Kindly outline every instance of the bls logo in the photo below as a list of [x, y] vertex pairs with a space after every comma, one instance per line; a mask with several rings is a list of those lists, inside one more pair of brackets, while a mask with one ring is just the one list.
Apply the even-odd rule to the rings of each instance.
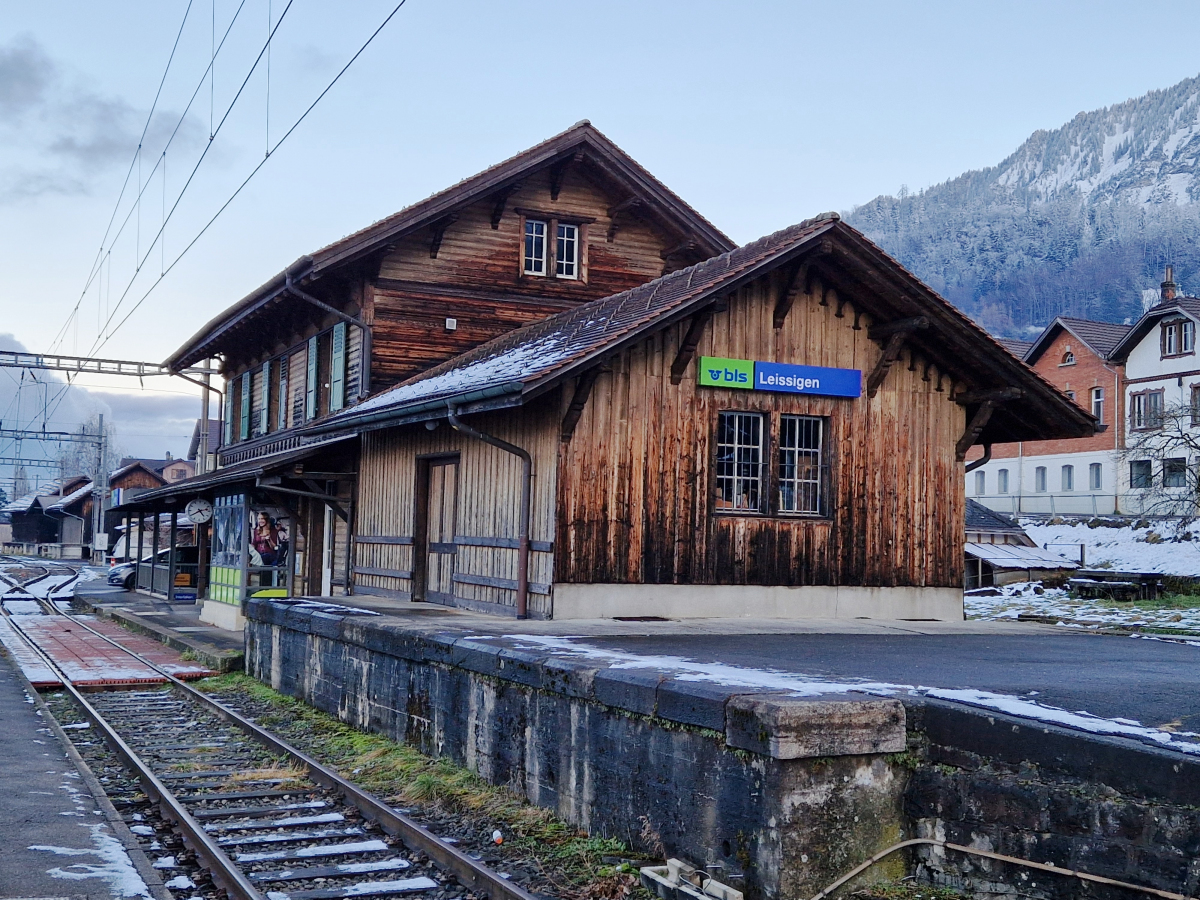
[[747, 373], [726, 368], [722, 371], [721, 369], [709, 369], [710, 380], [715, 383], [738, 384], [746, 384], [749, 380]]

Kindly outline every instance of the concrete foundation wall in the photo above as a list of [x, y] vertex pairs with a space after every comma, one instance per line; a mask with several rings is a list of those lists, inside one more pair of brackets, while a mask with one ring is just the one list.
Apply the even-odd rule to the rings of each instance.
[[[919, 697], [897, 700], [859, 695], [800, 699], [788, 694], [683, 680], [649, 669], [613, 668], [520, 648], [518, 639], [477, 639], [460, 632], [311, 602], [251, 600], [247, 603], [246, 670], [272, 686], [356, 725], [465, 764], [493, 783], [507, 785], [592, 834], [616, 836], [648, 850], [645, 834], [656, 835], [667, 854], [746, 875], [735, 882], [753, 900], [809, 897], [878, 851], [909, 837], [933, 838], [1192, 896], [1200, 889], [1200, 758]], [[1125, 892], [930, 846], [892, 856], [863, 876], [872, 880], [913, 874], [978, 895], [1010, 894], [1049, 900], [1128, 896]]]
[[957, 588], [832, 586], [797, 586], [613, 584], [579, 584], [555, 583], [554, 588], [554, 619], [581, 619], [652, 615], [673, 618], [751, 617], [762, 618], [855, 618], [926, 619], [960, 621], [964, 618], [962, 590]]
[[[900, 839], [906, 770], [891, 764], [887, 755], [904, 748], [904, 710], [897, 700], [837, 697], [802, 702], [779, 694], [672, 680], [654, 672], [604, 668], [554, 660], [455, 635], [395, 628], [381, 618], [332, 614], [250, 600], [246, 636], [247, 672], [352, 724], [411, 743], [427, 753], [463, 763], [493, 783], [506, 785], [592, 834], [616, 836], [649, 850], [642, 829], [656, 834], [670, 855], [724, 866], [724, 873], [745, 873], [744, 886], [749, 897], [788, 898], [811, 895], [880, 847]], [[871, 875], [903, 875], [902, 858]]]

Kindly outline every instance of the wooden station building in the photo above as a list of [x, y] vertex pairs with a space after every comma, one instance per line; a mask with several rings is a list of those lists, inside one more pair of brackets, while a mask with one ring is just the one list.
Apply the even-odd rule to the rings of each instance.
[[299, 261], [210, 323], [167, 361], [175, 369], [218, 358], [226, 380], [218, 471], [139, 496], [130, 511], [177, 510], [194, 498], [212, 505], [205, 620], [236, 626], [240, 600], [261, 590], [280, 595], [376, 594], [510, 615], [571, 617], [732, 615], [962, 618], [964, 523], [963, 460], [971, 445], [1091, 435], [1095, 421], [833, 213], [826, 214], [739, 248], [586, 122], [516, 157]]

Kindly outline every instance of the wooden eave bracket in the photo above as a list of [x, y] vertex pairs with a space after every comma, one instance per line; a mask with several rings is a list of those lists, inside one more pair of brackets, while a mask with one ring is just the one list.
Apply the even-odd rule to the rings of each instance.
[[430, 259], [436, 259], [437, 258], [444, 235], [449, 226], [458, 220], [458, 214], [451, 214], [442, 217], [431, 224], [432, 235], [430, 247]]
[[796, 286], [802, 279], [805, 283], [806, 291], [809, 286], [808, 281], [809, 264], [805, 262], [794, 264], [786, 274], [784, 282], [777, 299], [773, 314], [773, 328], [780, 329], [783, 325], [794, 301], [794, 291]]
[[677, 385], [681, 383], [684, 374], [694, 355], [704, 329], [713, 313], [717, 311], [717, 304], [713, 304], [697, 311], [692, 317], [690, 324], [671, 367], [671, 383]]
[[996, 407], [1007, 401], [1020, 398], [1022, 394], [1021, 389], [1012, 387], [992, 390], [959, 392], [952, 397], [954, 401], [963, 405], [978, 404], [977, 408], [956, 446], [956, 460], [961, 463], [972, 445], [973, 446], [988, 423]]
[[551, 201], [557, 201], [567, 169], [572, 162], [578, 162], [583, 160], [584, 156], [583, 152], [577, 152], [554, 164], [550, 169], [550, 195]]
[[497, 231], [502, 220], [508, 201], [513, 194], [520, 190], [523, 185], [520, 181], [510, 185], [493, 195], [494, 204], [490, 220], [491, 228]]
[[569, 442], [572, 436], [588, 400], [593, 386], [602, 370], [602, 366], [595, 366], [580, 375], [577, 380], [574, 392], [570, 403], [562, 421], [560, 437], [563, 442]]
[[606, 241], [612, 243], [619, 228], [619, 217], [625, 213], [636, 213], [641, 207], [644, 201], [636, 196], [631, 196], [606, 210], [610, 220]]
[[924, 315], [873, 326], [868, 330], [868, 336], [874, 340], [886, 340], [882, 355], [867, 378], [866, 391], [869, 398], [874, 397], [891, 367], [897, 360], [905, 341], [912, 333], [929, 327], [929, 320]]

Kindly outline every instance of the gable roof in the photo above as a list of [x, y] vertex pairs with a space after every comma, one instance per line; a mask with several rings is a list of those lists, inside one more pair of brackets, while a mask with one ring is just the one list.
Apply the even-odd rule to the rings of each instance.
[[975, 531], [982, 532], [1021, 534], [1025, 534], [1024, 530], [1012, 518], [991, 509], [985, 505], [971, 498], [966, 499], [965, 530], [969, 532]]
[[43, 506], [47, 514], [54, 513], [60, 513], [64, 514], [67, 509], [92, 495], [93, 491], [93, 482], [89, 480], [62, 498], [57, 500], [52, 497], [42, 497], [39, 501]]
[[1159, 321], [1172, 315], [1185, 314], [1200, 323], [1200, 297], [1181, 296], [1158, 304], [1149, 310], [1131, 327], [1112, 351], [1113, 361], [1124, 362], [1133, 349]]
[[[208, 450], [210, 454], [215, 453], [221, 445], [222, 431], [222, 419], [208, 419]], [[197, 418], [191, 438], [187, 457], [188, 461], [194, 461], [198, 458], [201, 433], [201, 420]]]
[[1032, 342], [1006, 338], [996, 338], [997, 342], [1003, 347], [1019, 359], [1023, 359], [1028, 351], [1033, 346]]
[[342, 239], [301, 258], [208, 323], [163, 363], [173, 372], [217, 353], [218, 338], [284, 294], [289, 277], [298, 287], [336, 269], [372, 255], [411, 232], [427, 227], [462, 207], [504, 191], [531, 174], [580, 156], [632, 190], [650, 214], [696, 242], [698, 251], [707, 257], [733, 248], [736, 244], [587, 121], [583, 120], [567, 130], [543, 142]]
[[311, 433], [378, 427], [443, 417], [452, 407], [463, 412], [520, 405], [603, 358], [685, 317], [774, 269], [802, 259], [814, 251], [833, 253], [834, 262], [857, 267], [870, 288], [853, 296], [853, 304], [881, 322], [919, 315], [927, 317], [931, 326], [908, 339], [920, 354], [975, 389], [1017, 387], [1024, 394], [1017, 411], [998, 405], [980, 436], [981, 443], [1092, 435], [1096, 421], [1016, 358], [967, 317], [936, 294], [834, 213], [826, 213], [695, 265], [618, 294], [588, 303], [499, 337], [311, 427]]
[[162, 477], [161, 470], [162, 466], [157, 470], [150, 465], [144, 460], [128, 458], [121, 460], [122, 465], [117, 469], [110, 473], [109, 480], [110, 486], [116, 480], [126, 475], [139, 468], [146, 472], [161, 482], [165, 484], [166, 480]]
[[[69, 476], [64, 479], [56, 479], [39, 486], [34, 490], [6, 504], [0, 511], [4, 513], [28, 513], [38, 506], [43, 507], [47, 504], [41, 502], [43, 498], [56, 497], [60, 491], [72, 492], [80, 485], [86, 482], [90, 484], [89, 479], [85, 476]], [[54, 500], [49, 502], [58, 502]]]
[[1131, 329], [1130, 325], [1102, 322], [1058, 315], [1041, 333], [1024, 356], [1025, 361], [1031, 365], [1038, 360], [1061, 331], [1067, 331], [1084, 344], [1102, 360], [1108, 361], [1118, 345]]

